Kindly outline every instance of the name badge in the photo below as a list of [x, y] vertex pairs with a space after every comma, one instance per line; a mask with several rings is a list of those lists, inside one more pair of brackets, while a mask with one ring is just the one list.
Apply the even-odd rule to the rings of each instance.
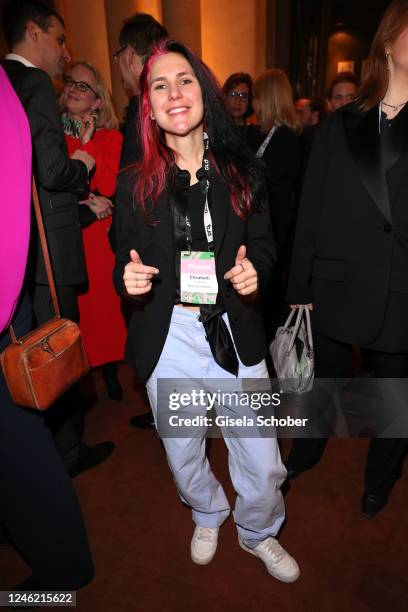
[[215, 258], [213, 252], [198, 252], [181, 251], [180, 274], [180, 290], [181, 302], [196, 304], [215, 304], [218, 291], [218, 285], [215, 267]]

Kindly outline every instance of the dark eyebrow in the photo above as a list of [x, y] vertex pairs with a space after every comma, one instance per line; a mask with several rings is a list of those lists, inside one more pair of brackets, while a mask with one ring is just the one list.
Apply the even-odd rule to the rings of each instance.
[[[159, 76], [152, 80], [151, 83], [153, 83], [157, 81], [166, 81], [168, 80], [166, 76]], [[176, 74], [176, 77], [180, 77], [188, 75], [190, 76], [194, 76], [193, 73], [191, 73], [183, 71], [184, 72], [181, 72]]]

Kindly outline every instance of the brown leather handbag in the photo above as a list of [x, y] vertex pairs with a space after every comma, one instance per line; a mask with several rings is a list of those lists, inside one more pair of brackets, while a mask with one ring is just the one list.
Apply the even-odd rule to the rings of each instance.
[[44, 323], [18, 340], [11, 324], [9, 330], [12, 342], [0, 355], [1, 365], [10, 394], [14, 403], [21, 406], [43, 410], [49, 407], [71, 386], [89, 371], [89, 364], [85, 353], [79, 328], [77, 324], [61, 317], [46, 239], [36, 186], [33, 178], [33, 199], [43, 254], [55, 315], [53, 319]]

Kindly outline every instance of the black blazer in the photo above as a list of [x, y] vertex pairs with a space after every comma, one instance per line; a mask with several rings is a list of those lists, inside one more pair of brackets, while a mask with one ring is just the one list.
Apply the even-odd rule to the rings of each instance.
[[387, 152], [388, 172], [384, 170], [380, 143], [378, 105], [365, 114], [350, 105], [334, 113], [316, 134], [306, 177], [299, 213], [287, 298], [289, 303], [314, 303], [313, 320], [316, 329], [335, 339], [392, 352], [408, 352], [408, 104], [396, 117], [389, 132]]
[[[30, 68], [17, 61], [5, 60], [2, 64], [26, 112], [30, 126], [33, 150], [33, 169], [36, 180], [54, 275], [57, 284], [66, 285], [74, 285], [86, 282], [86, 271], [79, 220], [77, 195], [86, 197], [88, 190], [88, 174], [86, 166], [82, 161], [69, 159], [60, 120], [60, 115], [51, 79], [44, 71], [36, 68]], [[43, 261], [35, 220], [34, 219], [29, 259], [29, 278], [37, 283], [48, 284]]]
[[[123, 283], [124, 266], [130, 261], [129, 252], [133, 247], [137, 250], [144, 264], [157, 267], [160, 272], [153, 282], [153, 288], [143, 299], [134, 301], [135, 307], [130, 323], [126, 351], [126, 357], [135, 367], [141, 377], [148, 378], [158, 361], [168, 333], [175, 297], [176, 288], [173, 220], [170, 203], [170, 188], [166, 188], [159, 199], [153, 214], [157, 225], [147, 225], [141, 216], [139, 207], [132, 202], [135, 180], [128, 172], [119, 176], [117, 195], [118, 239], [114, 277], [115, 286], [121, 295], [127, 295]], [[259, 275], [261, 292], [271, 279], [276, 258], [267, 205], [263, 205], [262, 210], [253, 213], [246, 222], [241, 220], [231, 208], [228, 189], [218, 175], [211, 177], [211, 185], [209, 194], [214, 231], [216, 266], [219, 288], [230, 322], [233, 336], [240, 359], [246, 365], [254, 365], [263, 359], [268, 349], [259, 299], [242, 299], [233, 289], [230, 283], [223, 279], [224, 274], [233, 267], [239, 246], [244, 243], [247, 247], [247, 257], [251, 260]]]

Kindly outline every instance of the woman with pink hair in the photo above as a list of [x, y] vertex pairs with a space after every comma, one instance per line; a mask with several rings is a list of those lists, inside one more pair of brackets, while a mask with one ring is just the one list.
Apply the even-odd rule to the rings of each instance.
[[[117, 197], [118, 245], [114, 277], [118, 291], [139, 300], [130, 320], [127, 357], [145, 379], [152, 410], [181, 499], [190, 506], [195, 527], [191, 543], [191, 560], [200, 565], [209, 564], [216, 553], [219, 529], [230, 513], [229, 503], [221, 485], [214, 476], [205, 453], [205, 428], [194, 426], [177, 435], [166, 412], [166, 404], [180, 380], [201, 390], [217, 389], [221, 379], [240, 392], [248, 387], [243, 379], [266, 379], [268, 374], [264, 358], [267, 346], [260, 302], [263, 291], [273, 273], [275, 254], [264, 185], [258, 162], [244, 146], [223, 101], [222, 93], [209, 69], [185, 45], [165, 39], [158, 44], [145, 64], [141, 77], [141, 130], [143, 154], [139, 167], [119, 176]], [[264, 436], [257, 426], [246, 432], [232, 424], [220, 427], [229, 452], [230, 473], [237, 495], [234, 513], [240, 547], [261, 559], [272, 576], [285, 582], [294, 582], [300, 574], [297, 564], [275, 538], [284, 520], [284, 505], [280, 487], [286, 475], [280, 456], [276, 437]], [[255, 416], [252, 408], [226, 400], [218, 400], [215, 410], [221, 421], [231, 416], [237, 421]], [[207, 404], [182, 409], [177, 414], [206, 417]], [[159, 382], [170, 378], [170, 395], [160, 392]]]

